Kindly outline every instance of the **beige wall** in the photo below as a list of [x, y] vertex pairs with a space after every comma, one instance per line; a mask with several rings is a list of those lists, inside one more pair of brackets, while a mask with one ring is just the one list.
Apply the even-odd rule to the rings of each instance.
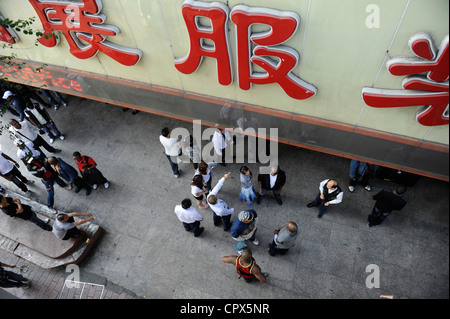
[[[63, 38], [57, 47], [49, 48], [34, 45], [35, 38], [19, 33], [21, 41], [12, 49], [0, 49], [2, 54], [16, 53], [19, 58], [132, 80], [266, 107], [378, 130], [438, 143], [449, 145], [449, 126], [426, 127], [415, 121], [415, 115], [420, 106], [388, 109], [373, 108], [365, 105], [361, 98], [362, 87], [373, 85], [378, 88], [401, 89], [402, 77], [392, 76], [386, 71], [385, 54], [391, 44], [389, 56], [412, 56], [407, 44], [409, 37], [419, 31], [430, 32], [437, 46], [449, 30], [449, 0], [395, 0], [312, 0], [308, 1], [288, 0], [267, 1], [253, 0], [227, 0], [230, 10], [236, 5], [261, 6], [297, 12], [301, 18], [301, 23], [294, 37], [284, 44], [295, 48], [300, 54], [300, 62], [293, 73], [319, 89], [317, 95], [307, 100], [293, 100], [277, 84], [265, 85], [255, 85], [248, 91], [241, 90], [237, 85], [236, 74], [233, 84], [224, 87], [217, 82], [216, 64], [213, 59], [205, 58], [201, 66], [195, 73], [188, 75], [178, 72], [174, 66], [174, 58], [186, 56], [189, 46], [189, 39], [181, 12], [182, 0], [103, 0], [103, 13], [107, 16], [106, 23], [117, 26], [121, 30], [120, 34], [107, 40], [121, 45], [140, 49], [144, 55], [137, 65], [129, 67], [122, 65], [100, 52], [94, 57], [83, 61], [70, 55], [67, 43]], [[29, 1], [1, 0], [0, 12], [6, 17], [14, 20], [37, 16]], [[366, 6], [373, 3], [380, 7], [380, 28], [367, 28], [365, 22], [368, 15]], [[234, 27], [231, 21], [230, 40], [233, 58], [233, 68], [236, 69], [236, 51]], [[43, 29], [38, 18], [34, 28]], [[400, 24], [400, 20], [407, 5], [407, 10]]]

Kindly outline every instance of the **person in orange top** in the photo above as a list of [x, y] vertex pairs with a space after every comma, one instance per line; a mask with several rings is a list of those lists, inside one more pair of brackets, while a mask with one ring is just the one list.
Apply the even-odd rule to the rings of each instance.
[[267, 281], [268, 273], [262, 273], [260, 267], [256, 264], [255, 260], [252, 256], [252, 252], [249, 248], [245, 248], [240, 256], [226, 256], [222, 257], [222, 262], [227, 263], [234, 264], [238, 273], [240, 277], [244, 278], [245, 282], [249, 283], [256, 279], [263, 283]]
[[76, 164], [77, 165], [82, 176], [89, 185], [91, 185], [94, 190], [98, 188], [98, 184], [104, 184], [105, 188], [109, 188], [109, 182], [97, 168], [97, 163], [90, 157], [85, 155], [81, 155], [78, 151], [73, 153], [73, 158]]

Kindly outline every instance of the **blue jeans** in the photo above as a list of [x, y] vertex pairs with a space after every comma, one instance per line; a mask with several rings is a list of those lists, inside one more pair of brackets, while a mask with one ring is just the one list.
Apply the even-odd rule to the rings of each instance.
[[54, 203], [54, 188], [53, 186], [55, 181], [59, 186], [64, 188], [68, 185], [60, 179], [58, 176], [55, 176], [48, 180], [41, 179], [41, 182], [45, 185], [47, 192], [47, 207], [51, 209], [53, 209]]
[[[276, 193], [278, 190], [277, 188], [276, 190], [272, 190], [272, 191], [276, 200], [281, 199], [281, 195]], [[268, 190], [267, 190], [263, 188], [261, 189], [262, 195], [260, 195], [260, 199], [262, 200], [266, 194]]]
[[[48, 135], [50, 139], [54, 139], [55, 137], [55, 136], [59, 138], [62, 135], [54, 123], [46, 122], [48, 123], [43, 124], [42, 126], [42, 130]], [[51, 132], [52, 130], [54, 133], [54, 134]]]
[[173, 162], [171, 158], [171, 156], [166, 154], [166, 156], [169, 162], [174, 175], [179, 175], [180, 173], [179, 174], [178, 164]]
[[350, 167], [350, 171], [349, 175], [351, 179], [354, 179], [357, 175], [360, 176], [364, 176], [365, 173], [368, 165], [367, 163], [358, 161], [356, 160], [351, 160]]

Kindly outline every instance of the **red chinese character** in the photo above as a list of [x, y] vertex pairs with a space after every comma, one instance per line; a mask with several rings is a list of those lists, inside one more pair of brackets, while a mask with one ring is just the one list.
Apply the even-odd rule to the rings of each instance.
[[[252, 8], [242, 5], [236, 5], [231, 12], [231, 19], [236, 25], [238, 72], [239, 88], [246, 90], [250, 89], [251, 83], [258, 84], [265, 84], [278, 83], [289, 96], [295, 99], [306, 99], [315, 95], [317, 91], [315, 87], [305, 82], [293, 74], [292, 70], [297, 64], [299, 59], [299, 55], [294, 49], [280, 44], [286, 41], [294, 35], [300, 22], [300, 17], [295, 13], [263, 8]], [[251, 33], [251, 27], [254, 24], [262, 24], [270, 26], [269, 31], [258, 33]], [[258, 65], [268, 73], [259, 73], [253, 72], [251, 63]], [[251, 42], [255, 43], [256, 46], [251, 53]], [[278, 58], [277, 63], [272, 59], [267, 57], [274, 57]]]
[[69, 45], [71, 54], [80, 59], [92, 58], [99, 50], [121, 64], [129, 66], [136, 64], [140, 59], [142, 55], [141, 50], [129, 48], [112, 43], [105, 40], [107, 36], [116, 36], [120, 31], [117, 27], [103, 24], [106, 18], [105, 15], [100, 13], [102, 9], [102, 4], [101, 0], [82, 0], [82, 3], [76, 3], [67, 1], [39, 0], [29, 0], [35, 9], [42, 23], [44, 30], [44, 34], [38, 41], [46, 47], [53, 47], [58, 43], [59, 39], [54, 36], [54, 32], [61, 31]]
[[[371, 88], [364, 88], [362, 92], [363, 99], [367, 105], [374, 107], [400, 107], [425, 105], [425, 107], [418, 111], [416, 115], [417, 121], [423, 125], [428, 126], [444, 125], [449, 124], [449, 116], [448, 112], [449, 100], [449, 36], [447, 35], [441, 43], [437, 51], [430, 35], [426, 33], [417, 33], [410, 38], [409, 43], [410, 49], [418, 57], [395, 57], [388, 61], [387, 66], [388, 71], [393, 75], [402, 76], [409, 75], [402, 81], [402, 86], [404, 90], [390, 90]], [[426, 75], [419, 74], [426, 72]]]
[[[306, 99], [316, 94], [317, 89], [294, 75], [291, 70], [298, 64], [299, 55], [294, 49], [280, 44], [286, 41], [294, 35], [299, 24], [300, 17], [295, 13], [262, 8], [252, 8], [241, 5], [236, 5], [230, 13], [228, 7], [217, 2], [205, 3], [193, 0], [184, 0], [182, 8], [182, 12], [190, 38], [190, 46], [189, 53], [183, 58], [175, 60], [175, 67], [184, 74], [190, 74], [198, 69], [203, 57], [211, 57], [217, 59], [217, 69], [219, 84], [228, 85], [232, 83], [233, 79], [228, 38], [228, 15], [236, 25], [238, 82], [241, 89], [248, 90], [252, 84], [267, 84], [278, 83], [290, 97], [297, 99]], [[271, 31], [260, 34], [250, 32], [252, 24], [267, 24]], [[210, 27], [202, 26], [199, 21], [201, 17], [208, 18], [212, 22]], [[264, 69], [267, 73], [257, 73], [252, 71], [252, 63]], [[214, 46], [205, 44], [204, 39], [212, 41]], [[257, 47], [251, 52], [251, 42], [255, 43]], [[279, 62], [274, 62], [275, 58]]]
[[[229, 8], [227, 6], [217, 3], [204, 3], [196, 1], [186, 0], [182, 6], [182, 12], [190, 38], [190, 48], [186, 57], [175, 60], [175, 67], [181, 72], [185, 74], [190, 74], [196, 71], [201, 63], [203, 57], [211, 57], [216, 59], [217, 66], [218, 80], [220, 84], [225, 85], [231, 84], [233, 80], [228, 40], [227, 38], [228, 32], [227, 28]], [[211, 23], [211, 27], [206, 27], [199, 24], [199, 17], [205, 17], [210, 19]], [[206, 44], [203, 39], [210, 39], [214, 44], [213, 48]]]

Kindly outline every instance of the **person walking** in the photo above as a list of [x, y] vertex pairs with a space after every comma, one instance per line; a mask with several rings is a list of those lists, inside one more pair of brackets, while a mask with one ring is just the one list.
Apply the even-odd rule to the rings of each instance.
[[0, 194], [0, 207], [3, 212], [7, 215], [13, 218], [20, 218], [24, 220], [29, 221], [42, 229], [46, 231], [52, 231], [52, 226], [48, 225], [49, 220], [48, 218], [44, 221], [38, 218], [35, 212], [33, 212], [31, 206], [21, 203], [20, 199], [16, 198], [6, 197]]
[[242, 253], [244, 249], [248, 247], [250, 241], [255, 245], [259, 245], [259, 240], [255, 237], [257, 229], [256, 222], [257, 214], [255, 210], [246, 210], [240, 212], [237, 219], [232, 223], [230, 234], [233, 239], [237, 241], [234, 245], [235, 250], [240, 254]]
[[56, 149], [47, 143], [40, 135], [35, 132], [34, 126], [27, 121], [23, 121], [19, 122], [15, 119], [11, 119], [10, 124], [13, 128], [12, 133], [15, 137], [25, 141], [25, 140], [33, 142], [35, 149], [41, 151], [39, 147], [44, 147], [48, 152], [53, 153], [58, 153], [62, 151], [60, 149]]
[[174, 156], [180, 156], [182, 152], [181, 149], [180, 142], [176, 139], [171, 137], [171, 131], [168, 127], [164, 127], [162, 130], [160, 137], [160, 141], [164, 148], [164, 151], [170, 165], [175, 178], [178, 178], [180, 175], [180, 171], [178, 165], [178, 164], [173, 162], [171, 157]]
[[15, 265], [11, 265], [0, 262], [0, 287], [5, 288], [24, 288], [26, 289], [30, 287], [30, 280], [24, 277], [20, 274], [10, 271], [4, 269], [4, 267], [13, 268], [17, 267]]
[[[90, 213], [85, 213], [73, 212], [68, 214], [59, 212], [53, 225], [53, 232], [58, 239], [63, 240], [67, 240], [71, 238], [75, 238], [76, 239], [85, 237], [85, 232], [79, 229], [78, 230], [78, 226], [82, 225], [95, 219]], [[74, 217], [78, 216], [87, 216], [89, 218], [75, 222]]]
[[376, 201], [371, 214], [368, 217], [368, 226], [371, 227], [379, 225], [391, 214], [394, 209], [399, 211], [403, 209], [407, 202], [402, 195], [406, 192], [407, 187], [398, 183], [393, 191], [388, 191], [384, 190], [384, 189], [377, 194], [371, 197]]
[[77, 165], [82, 176], [85, 180], [94, 190], [98, 188], [98, 184], [103, 184], [106, 189], [110, 186], [108, 181], [103, 175], [97, 168], [97, 163], [90, 157], [85, 155], [81, 155], [80, 152], [73, 152], [73, 158], [76, 164]]
[[190, 199], [187, 198], [182, 201], [180, 205], [175, 206], [175, 210], [174, 211], [178, 218], [182, 223], [186, 231], [193, 231], [195, 237], [199, 237], [203, 231], [205, 227], [200, 227], [200, 223], [203, 219], [203, 218], [192, 205], [192, 203]]
[[311, 202], [306, 206], [309, 208], [316, 206], [319, 206], [319, 211], [318, 218], [322, 218], [330, 204], [335, 205], [341, 203], [343, 198], [343, 192], [339, 186], [337, 180], [333, 179], [325, 179], [320, 183], [319, 188], [319, 193], [313, 202]]
[[210, 207], [213, 211], [213, 220], [214, 226], [219, 226], [222, 219], [223, 223], [223, 230], [228, 231], [231, 227], [231, 216], [234, 211], [234, 208], [229, 208], [226, 202], [225, 202], [217, 196], [218, 193], [223, 186], [225, 179], [229, 178], [230, 172], [229, 172], [220, 179], [217, 184], [213, 189], [207, 196], [207, 201]]
[[257, 280], [263, 283], [267, 282], [267, 278], [268, 274], [266, 273], [262, 273], [261, 268], [257, 265], [255, 260], [252, 255], [252, 251], [248, 248], [245, 248], [239, 256], [226, 256], [222, 257], [222, 262], [231, 264], [235, 265], [239, 278], [244, 278], [246, 283], [250, 283], [253, 281]]
[[273, 193], [276, 200], [279, 205], [282, 205], [281, 194], [282, 189], [286, 182], [286, 175], [284, 171], [280, 169], [278, 165], [275, 165], [270, 168], [270, 174], [258, 174], [258, 182], [259, 190], [258, 194], [257, 203], [259, 205], [263, 199], [268, 190], [272, 190]]
[[64, 140], [65, 138], [57, 128], [55, 123], [46, 110], [39, 103], [35, 103], [27, 102], [25, 112], [25, 114], [31, 123], [39, 129], [44, 131], [48, 136], [50, 140], [50, 144], [54, 143], [55, 138], [60, 138], [58, 139]]
[[241, 188], [239, 196], [239, 200], [248, 204], [249, 208], [253, 203], [253, 201], [258, 198], [257, 197], [256, 193], [251, 181], [252, 179], [252, 174], [250, 170], [247, 166], [242, 166], [240, 169], [240, 178]]
[[19, 170], [19, 164], [6, 154], [0, 150], [0, 175], [7, 180], [11, 181], [25, 193], [28, 195], [30, 194], [28, 189], [26, 185], [28, 182], [33, 183], [33, 181], [29, 180], [25, 177], [22, 174]]
[[272, 242], [268, 244], [269, 249], [268, 251], [271, 256], [275, 256], [277, 253], [283, 255], [287, 253], [289, 249], [293, 247], [296, 239], [300, 233], [300, 229], [294, 221], [288, 221], [284, 227], [277, 228], [274, 232], [274, 236]]
[[55, 170], [61, 178], [67, 181], [68, 183], [67, 189], [72, 189], [73, 186], [76, 186], [75, 193], [78, 193], [82, 188], [86, 189], [86, 195], [90, 194], [92, 189], [84, 179], [79, 176], [75, 168], [74, 168], [68, 164], [60, 158], [52, 156], [48, 158], [48, 163], [53, 166]]

